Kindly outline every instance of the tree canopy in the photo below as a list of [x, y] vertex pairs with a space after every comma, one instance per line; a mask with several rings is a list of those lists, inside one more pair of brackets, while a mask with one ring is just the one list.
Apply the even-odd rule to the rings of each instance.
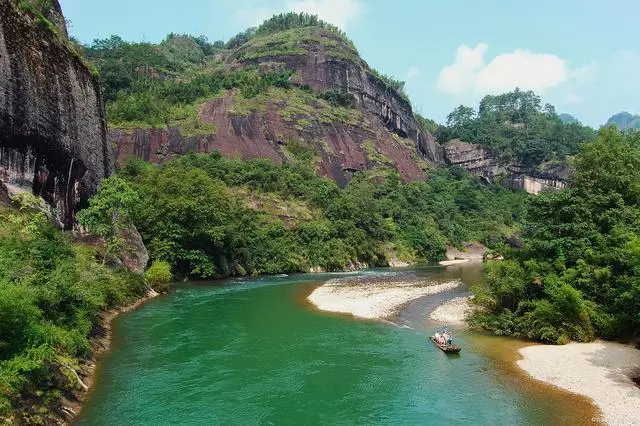
[[470, 107], [462, 105], [458, 107], [448, 115], [446, 126], [440, 127], [436, 134], [439, 141], [443, 143], [455, 138], [489, 147], [507, 161], [513, 161], [528, 167], [535, 167], [545, 162], [554, 160], [565, 161], [567, 157], [577, 154], [580, 144], [594, 140], [595, 134], [593, 130], [576, 122], [565, 122], [557, 115], [554, 107], [549, 104], [542, 105], [541, 98], [533, 92], [516, 89], [511, 92], [499, 95], [487, 95], [481, 101], [477, 111]]
[[614, 337], [629, 334], [640, 329], [640, 213], [640, 136], [636, 133], [623, 134], [612, 128], [604, 128], [599, 133], [596, 141], [583, 146], [575, 161], [576, 170], [568, 190], [544, 193], [529, 200], [524, 213], [523, 250], [509, 253], [505, 262], [490, 266], [487, 277], [488, 287], [479, 289], [479, 303], [489, 309], [489, 314], [478, 314], [477, 322], [497, 332], [537, 339], [554, 343], [563, 343], [569, 340], [589, 341], [596, 335]]

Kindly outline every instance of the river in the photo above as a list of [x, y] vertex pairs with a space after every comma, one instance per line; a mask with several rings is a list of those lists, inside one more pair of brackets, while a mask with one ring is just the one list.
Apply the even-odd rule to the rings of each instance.
[[[550, 388], [533, 385], [512, 369], [500, 365], [499, 345], [492, 345], [494, 354], [489, 353], [485, 337], [462, 334], [456, 340], [464, 349], [459, 357], [450, 357], [435, 348], [424, 337], [438, 326], [425, 319], [430, 309], [444, 299], [459, 295], [464, 289], [411, 302], [398, 316], [396, 324], [357, 320], [347, 316], [319, 312], [305, 303], [305, 298], [314, 287], [329, 279], [340, 278], [341, 274], [323, 274], [267, 277], [200, 283], [180, 283], [171, 294], [151, 301], [138, 310], [120, 316], [113, 323], [114, 336], [112, 349], [101, 361], [93, 389], [76, 425], [269, 424], [424, 424], [525, 425], [558, 424], [577, 419], [579, 404], [570, 404]], [[469, 284], [481, 278], [477, 267], [425, 267], [361, 272], [374, 280], [385, 274], [413, 274], [435, 281], [458, 278]]]

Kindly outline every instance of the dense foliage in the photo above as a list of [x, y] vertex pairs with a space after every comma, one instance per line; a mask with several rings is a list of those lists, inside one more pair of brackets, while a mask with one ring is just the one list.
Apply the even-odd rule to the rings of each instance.
[[531, 91], [517, 90], [500, 95], [488, 95], [483, 98], [477, 111], [470, 107], [461, 105], [448, 115], [447, 125], [440, 128], [437, 133], [438, 140], [445, 142], [455, 138], [484, 145], [494, 150], [507, 161], [515, 161], [526, 167], [534, 167], [548, 161], [557, 160], [563, 161], [569, 156], [577, 154], [580, 144], [594, 139], [595, 135], [593, 130], [576, 122], [564, 123], [556, 113], [554, 107], [548, 104], [542, 106], [540, 97]]
[[108, 268], [95, 261], [95, 249], [72, 243], [60, 232], [54, 229], [43, 214], [30, 211], [19, 211], [0, 207], [0, 421], [20, 418], [23, 422], [40, 424], [48, 413], [46, 407], [57, 401], [60, 396], [80, 386], [76, 374], [79, 359], [87, 357], [91, 349], [88, 338], [102, 310], [129, 303], [142, 295], [146, 287], [141, 277]]
[[107, 104], [107, 114], [109, 122], [116, 126], [154, 127], [172, 125], [183, 127], [186, 134], [197, 132], [200, 127], [206, 133], [215, 133], [214, 129], [199, 121], [196, 112], [198, 103], [216, 96], [223, 90], [238, 89], [244, 97], [249, 98], [263, 92], [270, 87], [290, 87], [291, 72], [277, 71], [260, 71], [254, 67], [247, 67], [237, 70], [231, 70], [219, 65], [203, 66], [204, 52], [215, 51], [220, 43], [209, 45], [205, 38], [171, 34], [159, 45], [144, 43], [128, 43], [116, 36], [96, 41], [84, 51], [99, 70]]
[[261, 36], [296, 28], [311, 27], [321, 28], [332, 32], [339, 36], [348, 43], [353, 45], [344, 32], [337, 27], [318, 18], [318, 16], [313, 14], [289, 12], [273, 16], [262, 23], [255, 31], [255, 36]]
[[611, 337], [629, 334], [640, 330], [640, 135], [620, 133], [612, 127], [601, 130], [596, 141], [585, 145], [575, 159], [575, 174], [567, 191], [544, 193], [530, 200], [525, 208], [524, 249], [510, 253], [505, 261], [489, 266], [487, 276], [487, 287], [479, 289], [478, 302], [488, 311], [477, 316], [476, 322], [498, 333], [515, 335], [555, 343], [563, 343], [569, 340], [588, 341], [596, 335]]
[[[298, 153], [292, 150], [300, 160], [279, 166], [267, 160], [242, 161], [224, 158], [217, 154], [183, 156], [156, 169], [138, 160], [130, 159], [120, 173], [139, 195], [141, 201], [133, 217], [153, 258], [169, 262], [176, 274], [198, 277], [305, 271], [318, 267], [329, 270], [343, 269], [356, 262], [385, 266], [394, 255], [409, 261], [442, 259], [447, 245], [477, 240], [490, 244], [500, 244], [515, 228], [520, 204], [525, 195], [496, 187], [487, 187], [460, 169], [434, 171], [429, 182], [404, 183], [395, 172], [390, 172], [382, 179], [360, 174], [343, 190], [330, 181], [318, 177], [308, 162], [309, 158], [301, 147]], [[266, 207], [270, 202], [274, 205], [272, 213]], [[255, 210], [252, 205], [264, 205]]]

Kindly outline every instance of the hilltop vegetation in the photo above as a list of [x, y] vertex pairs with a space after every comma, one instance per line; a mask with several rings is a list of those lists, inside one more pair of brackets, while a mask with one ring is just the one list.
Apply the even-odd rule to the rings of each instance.
[[475, 322], [499, 334], [507, 334], [555, 343], [565, 343], [570, 340], [589, 341], [598, 335], [610, 338], [636, 333], [640, 328], [640, 136], [636, 133], [621, 133], [612, 128], [603, 128], [595, 142], [584, 145], [575, 160], [575, 173], [567, 190], [547, 193], [529, 199], [524, 210], [523, 249], [506, 253], [506, 261], [490, 265], [487, 271], [487, 286], [478, 288], [477, 302], [487, 311], [476, 316]]
[[513, 161], [527, 167], [534, 167], [549, 161], [564, 161], [569, 157], [576, 154], [582, 143], [595, 140], [594, 130], [577, 122], [563, 122], [551, 104], [542, 105], [541, 98], [531, 91], [517, 90], [497, 96], [488, 95], [483, 98], [477, 111], [470, 107], [460, 106], [450, 113], [447, 119], [447, 126], [440, 127], [436, 133], [438, 141], [445, 142], [455, 138], [489, 147], [497, 153], [506, 161]]
[[[273, 16], [257, 28], [251, 28], [235, 36], [227, 42], [219, 41], [211, 43], [205, 37], [171, 33], [160, 44], [127, 42], [115, 35], [84, 47], [84, 53], [98, 70], [104, 90], [109, 124], [111, 128], [152, 127], [172, 126], [186, 128], [188, 134], [215, 133], [215, 129], [208, 127], [197, 118], [198, 105], [221, 94], [223, 90], [238, 89], [243, 99], [250, 99], [272, 87], [290, 89], [293, 72], [281, 66], [265, 67], [244, 64], [240, 67], [231, 65], [225, 60], [231, 56], [234, 60], [249, 61], [260, 58], [275, 58], [285, 56], [308, 55], [307, 47], [314, 42], [326, 46], [330, 56], [351, 61], [366, 68], [370, 73], [380, 79], [408, 100], [403, 82], [369, 68], [359, 57], [357, 49], [340, 29], [319, 19], [315, 15], [290, 13]], [[327, 100], [339, 106], [354, 107], [356, 103], [345, 93], [334, 91], [334, 93], [313, 93], [317, 98]], [[331, 35], [319, 34], [319, 29]]]

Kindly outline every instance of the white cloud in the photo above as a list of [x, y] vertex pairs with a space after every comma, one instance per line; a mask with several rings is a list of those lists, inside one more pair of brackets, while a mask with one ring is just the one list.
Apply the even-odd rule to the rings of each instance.
[[360, 0], [289, 0], [287, 4], [288, 9], [298, 13], [303, 12], [316, 15], [321, 19], [327, 22], [331, 23], [344, 30], [345, 30], [350, 22], [358, 18], [364, 10], [364, 8]]
[[234, 13], [234, 17], [235, 21], [242, 25], [246, 27], [252, 27], [257, 26], [276, 13], [276, 11], [269, 8], [253, 7], [251, 8], [247, 8], [236, 10]]
[[409, 68], [407, 75], [407, 79], [411, 79], [420, 75], [420, 71], [418, 67], [417, 66], [413, 66]]
[[438, 75], [437, 86], [440, 90], [456, 95], [471, 95], [475, 97], [490, 94], [497, 94], [512, 90], [517, 87], [527, 90], [532, 90], [541, 94], [572, 79], [586, 81], [593, 79], [595, 75], [595, 65], [591, 64], [575, 69], [569, 69], [567, 62], [563, 59], [556, 55], [535, 53], [522, 49], [518, 49], [513, 52], [498, 55], [486, 63], [485, 56], [489, 45], [480, 42], [474, 49], [464, 44], [457, 49], [455, 63], [445, 66]]
[[454, 94], [459, 95], [466, 92], [473, 87], [476, 73], [483, 65], [483, 57], [489, 45], [480, 42], [475, 48], [471, 48], [466, 45], [461, 45], [456, 52], [456, 58], [453, 64], [445, 66], [441, 71], [438, 77], [437, 86], [440, 90]]

